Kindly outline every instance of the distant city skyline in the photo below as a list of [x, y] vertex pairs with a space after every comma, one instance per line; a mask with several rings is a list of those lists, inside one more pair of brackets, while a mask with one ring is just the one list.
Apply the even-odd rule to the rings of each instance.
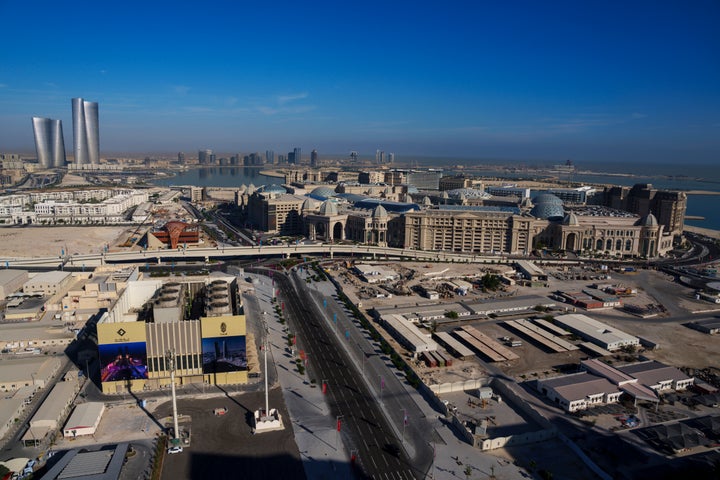
[[[144, 6], [142, 16], [136, 10], [83, 2], [70, 5], [47, 3], [38, 15], [36, 4], [0, 1], [0, 17], [7, 18], [0, 60], [0, 151], [35, 151], [31, 117], [72, 121], [69, 98], [91, 98], [103, 106], [101, 157], [108, 152], [196, 152], [207, 147], [219, 152], [291, 152], [294, 148], [370, 156], [377, 150], [396, 153], [399, 159], [414, 155], [468, 158], [545, 159], [584, 161], [710, 163], [720, 158], [720, 37], [716, 34], [720, 3], [709, 0], [693, 2], [633, 2], [625, 4], [520, 1], [512, 4], [452, 3], [439, 6], [405, 2], [365, 2], [354, 7], [332, 3], [308, 6], [291, 2], [168, 8], [155, 2]], [[83, 13], [83, 38], [93, 38], [77, 49], [76, 20]], [[65, 145], [73, 144], [66, 127]], [[33, 36], [25, 30], [32, 19]]]

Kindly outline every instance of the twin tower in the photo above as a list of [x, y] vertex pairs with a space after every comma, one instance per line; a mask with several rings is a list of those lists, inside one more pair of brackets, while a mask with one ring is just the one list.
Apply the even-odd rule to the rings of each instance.
[[[72, 107], [74, 152], [74, 163], [79, 165], [99, 163], [99, 134], [98, 103], [85, 101], [81, 98], [72, 98]], [[64, 167], [66, 163], [64, 140], [61, 120], [37, 117], [33, 117], [32, 119], [38, 162], [43, 168], [53, 168]]]

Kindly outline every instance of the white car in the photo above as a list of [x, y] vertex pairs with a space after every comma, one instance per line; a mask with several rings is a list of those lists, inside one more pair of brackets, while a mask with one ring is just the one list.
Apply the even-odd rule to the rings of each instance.
[[174, 446], [169, 448], [168, 447], [167, 453], [169, 454], [173, 454], [180, 453], [183, 451], [183, 447], [181, 446]]

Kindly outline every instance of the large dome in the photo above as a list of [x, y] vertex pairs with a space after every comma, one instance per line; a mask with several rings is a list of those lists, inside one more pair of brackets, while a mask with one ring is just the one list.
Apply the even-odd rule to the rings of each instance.
[[563, 220], [565, 216], [562, 200], [554, 195], [545, 193], [539, 195], [533, 199], [534, 206], [530, 212], [530, 214], [537, 218], [554, 221], [557, 220]]
[[533, 205], [543, 204], [547, 204], [563, 206], [563, 201], [555, 195], [547, 193], [543, 193], [538, 195], [532, 199]]
[[279, 185], [275, 184], [270, 185], [262, 187], [258, 190], [265, 193], [286, 194], [287, 190], [283, 187]]
[[325, 186], [319, 186], [321, 187], [316, 187], [313, 191], [308, 194], [309, 197], [319, 200], [323, 201], [327, 199], [335, 196], [336, 194], [335, 190], [329, 187]]

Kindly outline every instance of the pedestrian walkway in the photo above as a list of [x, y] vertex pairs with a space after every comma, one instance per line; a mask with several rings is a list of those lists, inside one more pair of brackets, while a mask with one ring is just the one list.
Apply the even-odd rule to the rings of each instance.
[[323, 395], [321, 387], [310, 384], [307, 375], [300, 375], [297, 370], [294, 357], [287, 344], [287, 334], [285, 328], [279, 321], [272, 302], [274, 287], [271, 279], [261, 276], [254, 276], [258, 281], [253, 283], [260, 310], [259, 315], [264, 311], [268, 329], [269, 353], [272, 357], [290, 419], [283, 419], [286, 429], [292, 426], [297, 444], [301, 454], [307, 479], [327, 479], [352, 478], [349, 453], [345, 449], [336, 428], [336, 420], [332, 417]]

